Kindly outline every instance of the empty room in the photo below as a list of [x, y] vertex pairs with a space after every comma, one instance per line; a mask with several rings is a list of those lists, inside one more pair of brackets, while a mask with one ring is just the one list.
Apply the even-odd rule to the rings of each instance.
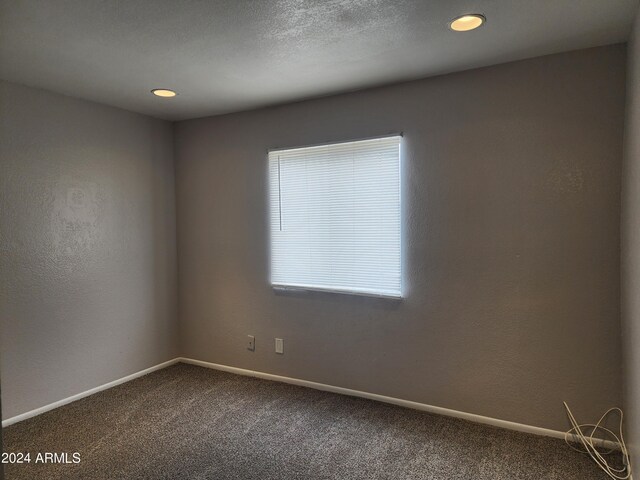
[[9, 0], [0, 3], [0, 388], [2, 419], [0, 478], [11, 480], [295, 480], [640, 480], [640, 1], [634, 0]]

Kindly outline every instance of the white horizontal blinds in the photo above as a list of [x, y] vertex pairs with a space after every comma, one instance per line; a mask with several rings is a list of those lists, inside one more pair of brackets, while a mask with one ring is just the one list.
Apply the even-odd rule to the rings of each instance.
[[379, 295], [401, 296], [400, 227], [400, 136], [382, 138], [321, 146], [274, 151], [269, 152], [271, 232], [271, 279], [273, 285], [352, 292]]

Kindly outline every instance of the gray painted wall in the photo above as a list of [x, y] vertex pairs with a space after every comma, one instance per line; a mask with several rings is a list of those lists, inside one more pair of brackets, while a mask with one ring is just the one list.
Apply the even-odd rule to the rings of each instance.
[[[179, 313], [183, 354], [197, 359], [351, 388], [553, 429], [567, 428], [562, 401], [568, 400], [580, 420], [592, 420], [621, 400], [620, 311], [620, 195], [626, 47], [618, 45], [539, 58], [382, 88], [238, 114], [180, 122], [175, 129], [179, 268]], [[268, 255], [266, 149], [357, 138], [404, 131], [404, 239], [406, 296], [401, 302], [333, 294], [275, 294], [268, 284]], [[285, 355], [274, 354], [273, 337], [285, 338]], [[256, 334], [256, 352], [245, 349], [246, 334]]]
[[177, 356], [176, 262], [174, 172], [171, 124], [120, 110], [7, 83], [0, 83], [0, 182], [2, 198], [0, 214], [0, 293], [2, 405], [4, 419], [128, 375]]
[[622, 198], [622, 323], [623, 327], [625, 408], [627, 418], [626, 425], [627, 439], [633, 455], [632, 463], [636, 469], [640, 469], [640, 12], [639, 10], [628, 48], [627, 109], [625, 140], [625, 157], [623, 173]]

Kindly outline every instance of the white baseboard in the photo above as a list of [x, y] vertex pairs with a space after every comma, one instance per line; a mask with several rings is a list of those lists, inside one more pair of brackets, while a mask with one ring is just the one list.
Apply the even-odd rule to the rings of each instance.
[[[450, 409], [402, 399], [299, 379], [218, 364], [182, 357], [178, 357], [127, 376], [52, 403], [2, 421], [2, 428], [62, 406], [80, 399], [180, 362], [231, 373], [301, 386], [344, 395], [363, 398], [436, 414], [467, 420], [473, 422], [531, 434], [564, 439], [565, 432], [538, 427]], [[604, 446], [611, 448], [619, 448], [617, 444], [610, 441], [602, 441]], [[578, 440], [572, 436], [573, 440]]]
[[[187, 358], [179, 358], [180, 362], [231, 373], [301, 386], [345, 395], [373, 400], [445, 416], [463, 419], [476, 423], [542, 436], [565, 439], [565, 432], [528, 425], [460, 411], [392, 397], [340, 387], [304, 380], [223, 365]], [[611, 441], [601, 440], [604, 447], [619, 449], [618, 445]], [[574, 435], [569, 437], [574, 441], [578, 441]]]
[[38, 415], [75, 401], [134, 379], [155, 371], [162, 369], [179, 362], [179, 357], [132, 374], [102, 385], [57, 401], [19, 415], [6, 419], [2, 421], [2, 427], [6, 427], [13, 424]]

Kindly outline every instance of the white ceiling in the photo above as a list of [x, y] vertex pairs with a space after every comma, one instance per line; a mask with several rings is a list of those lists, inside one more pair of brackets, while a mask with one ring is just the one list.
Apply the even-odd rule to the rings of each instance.
[[[185, 119], [259, 107], [563, 51], [626, 41], [639, 0], [198, 0], [17, 0], [0, 2], [0, 78], [172, 120]], [[462, 13], [484, 13], [489, 22], [474, 32], [454, 33], [447, 28], [448, 21]], [[162, 99], [150, 95], [151, 88], [173, 88], [180, 93], [175, 99]]]

